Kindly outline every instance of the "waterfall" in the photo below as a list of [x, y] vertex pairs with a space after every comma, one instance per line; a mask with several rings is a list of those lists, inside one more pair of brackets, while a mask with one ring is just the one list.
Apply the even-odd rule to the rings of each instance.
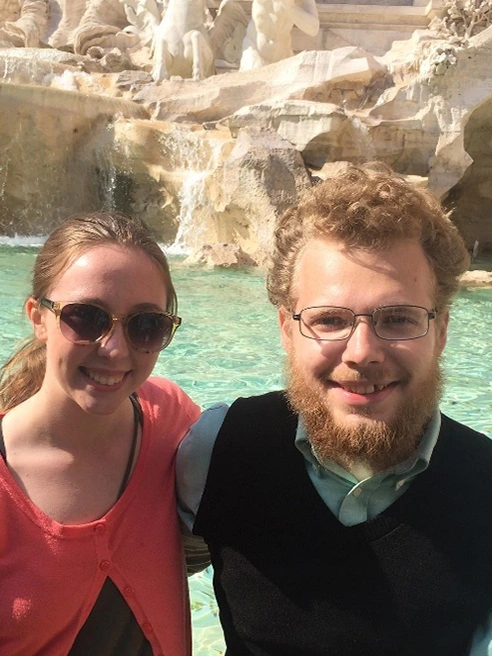
[[361, 163], [368, 162], [376, 159], [376, 150], [374, 147], [367, 125], [358, 117], [354, 115], [348, 115], [348, 117], [355, 133], [354, 138], [354, 143], [358, 161]]
[[180, 172], [180, 187], [178, 193], [179, 212], [176, 219], [178, 227], [174, 241], [166, 250], [171, 253], [178, 254], [188, 254], [195, 248], [202, 244], [208, 228], [213, 225], [214, 211], [207, 192], [207, 179], [219, 164], [221, 155], [221, 144], [217, 145], [200, 135], [182, 131], [178, 128], [173, 132], [175, 148], [171, 157], [175, 172]]
[[172, 245], [167, 250], [174, 254], [188, 254], [192, 246], [190, 241], [200, 243], [200, 235], [204, 232], [205, 226], [201, 223], [197, 225], [194, 221], [194, 217], [195, 213], [198, 208], [206, 208], [208, 204], [205, 188], [205, 183], [209, 173], [208, 171], [193, 171], [186, 175], [183, 181], [181, 189], [179, 193], [180, 212], [177, 218], [178, 226], [176, 237]]
[[101, 203], [101, 209], [105, 211], [116, 209], [115, 196], [117, 172], [113, 162], [113, 158], [106, 153], [95, 151], [95, 158], [99, 192]]
[[[101, 126], [98, 136], [98, 146], [93, 147], [92, 156], [96, 173], [100, 209], [105, 211], [116, 210], [127, 214], [132, 204], [132, 193], [134, 184], [132, 169], [132, 154], [130, 144], [116, 135], [116, 126], [121, 124], [120, 130], [125, 130], [127, 124], [121, 116], [116, 115], [114, 119]], [[83, 155], [90, 160], [90, 154]]]

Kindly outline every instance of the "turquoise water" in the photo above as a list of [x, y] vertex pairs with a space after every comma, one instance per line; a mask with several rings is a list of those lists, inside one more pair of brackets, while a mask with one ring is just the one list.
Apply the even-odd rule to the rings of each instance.
[[[250, 395], [281, 387], [283, 355], [278, 334], [275, 310], [267, 303], [262, 271], [250, 270], [236, 271], [191, 269], [184, 267], [179, 259], [172, 259], [171, 264], [180, 302], [179, 313], [184, 320], [171, 347], [161, 354], [154, 373], [176, 380], [202, 407], [217, 401], [231, 401], [239, 395]], [[453, 309], [445, 357], [446, 389], [442, 407], [450, 416], [492, 436], [492, 340], [490, 336], [490, 319], [492, 315], [492, 290], [469, 290], [460, 293]], [[22, 304], [29, 288], [29, 280], [36, 249], [25, 246], [0, 245], [0, 359], [4, 361], [18, 340], [29, 333], [29, 326], [23, 315]], [[215, 656], [223, 653], [223, 643], [211, 583], [211, 571], [206, 571], [190, 579], [193, 614], [195, 656]]]

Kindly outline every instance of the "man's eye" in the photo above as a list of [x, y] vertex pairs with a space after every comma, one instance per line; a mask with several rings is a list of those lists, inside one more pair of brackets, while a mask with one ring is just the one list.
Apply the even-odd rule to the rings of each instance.
[[313, 318], [311, 324], [314, 327], [329, 330], [338, 329], [343, 328], [347, 326], [347, 319], [341, 316], [329, 314], [330, 315], [321, 315]]
[[411, 328], [414, 326], [419, 326], [422, 322], [422, 316], [415, 312], [396, 312], [394, 311], [387, 314], [382, 313], [377, 323], [381, 326], [383, 326], [389, 329], [394, 328], [394, 329], [401, 328]]
[[394, 315], [396, 316], [392, 316], [384, 317], [383, 321], [387, 324], [403, 324], [407, 323], [412, 322], [412, 321], [411, 317], [400, 315]]
[[390, 327], [415, 326], [419, 324], [421, 320], [416, 314], [408, 313], [395, 313], [381, 316], [380, 324]]

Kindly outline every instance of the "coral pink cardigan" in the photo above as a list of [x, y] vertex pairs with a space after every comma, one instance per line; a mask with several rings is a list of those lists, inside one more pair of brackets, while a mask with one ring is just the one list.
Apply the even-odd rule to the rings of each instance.
[[167, 380], [151, 378], [138, 391], [144, 418], [141, 450], [127, 488], [113, 507], [100, 520], [80, 525], [62, 525], [52, 520], [31, 503], [16, 484], [0, 456], [0, 653], [12, 656], [61, 656], [67, 653], [95, 603], [105, 580], [109, 576], [126, 599], [151, 646], [155, 655], [188, 656], [191, 652], [188, 594], [174, 490], [174, 458], [177, 445], [189, 427], [198, 417], [199, 409], [180, 388]]

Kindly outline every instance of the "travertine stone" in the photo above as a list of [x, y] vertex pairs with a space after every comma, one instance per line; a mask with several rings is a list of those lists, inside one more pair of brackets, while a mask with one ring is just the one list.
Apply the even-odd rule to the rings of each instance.
[[[162, 241], [184, 251], [197, 250], [204, 245], [233, 244], [258, 262], [263, 262], [276, 218], [316, 180], [328, 177], [340, 167], [373, 159], [382, 160], [420, 185], [427, 185], [448, 203], [470, 249], [476, 248], [482, 256], [492, 251], [492, 26], [468, 37], [466, 47], [457, 39], [441, 39], [427, 27], [437, 4], [368, 2], [364, 4], [317, 2], [321, 36], [292, 31], [292, 48], [302, 42], [307, 50], [255, 70], [239, 71], [240, 41], [253, 7], [250, 0], [208, 0], [207, 5], [178, 4], [200, 8], [198, 26], [202, 24], [220, 74], [194, 80], [193, 66], [179, 78], [173, 64], [156, 84], [155, 33], [166, 15], [173, 29], [178, 27], [163, 10], [172, 8], [171, 0], [0, 0], [0, 46], [0, 85], [0, 129], [0, 199], [2, 203], [1, 231], [6, 235], [44, 233], [73, 211], [112, 207], [145, 218], [161, 236]], [[324, 39], [330, 29], [334, 40]], [[24, 47], [31, 44], [53, 47]]]

